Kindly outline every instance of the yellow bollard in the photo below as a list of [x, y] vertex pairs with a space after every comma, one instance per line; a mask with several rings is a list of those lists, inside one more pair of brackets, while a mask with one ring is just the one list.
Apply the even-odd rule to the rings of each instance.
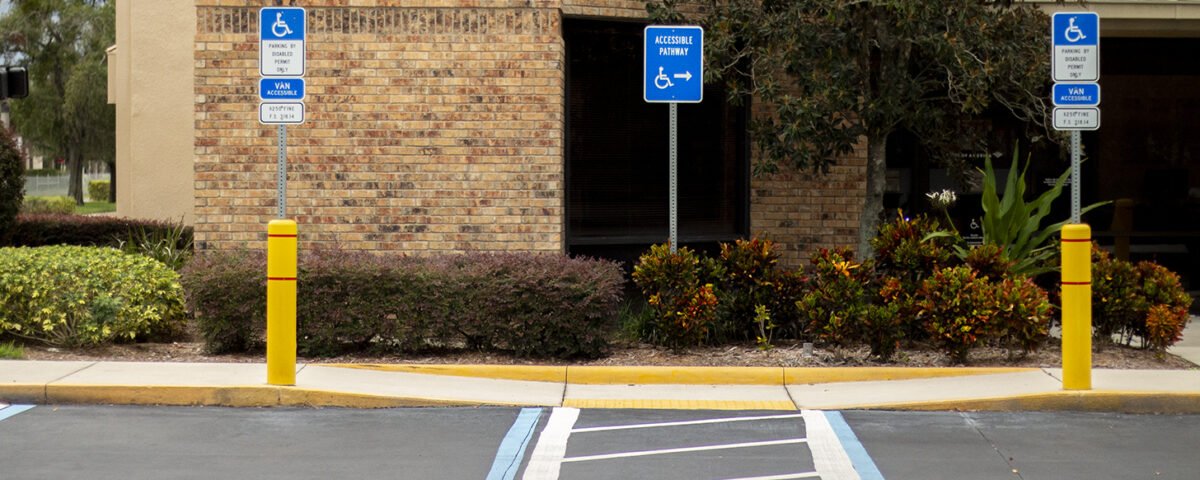
[[296, 357], [297, 240], [297, 224], [292, 220], [279, 219], [269, 222], [268, 229], [267, 258], [267, 383], [271, 385], [295, 385]]
[[1062, 303], [1062, 324], [1063, 386], [1065, 390], [1091, 390], [1092, 338], [1091, 315], [1091, 235], [1090, 226], [1083, 224], [1070, 224], [1062, 227], [1062, 264], [1061, 281]]

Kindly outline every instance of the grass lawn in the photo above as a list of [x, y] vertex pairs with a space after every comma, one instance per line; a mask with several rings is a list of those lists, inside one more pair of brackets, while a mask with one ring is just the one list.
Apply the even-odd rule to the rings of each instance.
[[111, 212], [116, 212], [115, 203], [107, 202], [86, 202], [84, 205], [75, 207], [75, 214], [89, 214]]
[[24, 359], [24, 351], [22, 347], [11, 343], [0, 343], [0, 359]]

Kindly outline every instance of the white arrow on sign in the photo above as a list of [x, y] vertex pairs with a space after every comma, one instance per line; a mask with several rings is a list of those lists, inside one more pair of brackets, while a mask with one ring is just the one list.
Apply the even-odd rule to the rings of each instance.
[[677, 79], [681, 78], [687, 80], [685, 81], [690, 81], [691, 77], [692, 79], [692, 74], [688, 71], [684, 71], [686, 72], [682, 74], [674, 74], [673, 77]]

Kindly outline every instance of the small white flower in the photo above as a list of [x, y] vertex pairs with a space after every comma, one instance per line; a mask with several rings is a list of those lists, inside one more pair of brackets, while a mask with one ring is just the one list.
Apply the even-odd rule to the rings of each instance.
[[947, 209], [955, 203], [957, 199], [955, 192], [949, 189], [945, 189], [939, 192], [930, 192], [925, 195], [929, 198], [931, 203], [935, 208], [942, 209]]

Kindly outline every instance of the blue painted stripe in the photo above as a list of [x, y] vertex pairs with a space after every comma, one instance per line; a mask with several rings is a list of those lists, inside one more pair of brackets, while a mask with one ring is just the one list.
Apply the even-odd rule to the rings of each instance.
[[884, 480], [884, 478], [871, 458], [840, 412], [834, 411], [826, 411], [825, 415], [851, 461], [855, 469], [862, 480]]
[[488, 480], [512, 480], [515, 476], [525, 453], [527, 447], [533, 436], [533, 431], [542, 412], [542, 408], [524, 408], [520, 412], [516, 420], [501, 443], [493, 463], [491, 470], [486, 478]]
[[9, 405], [5, 407], [0, 407], [0, 421], [4, 420], [33, 408], [34, 408], [34, 405]]

